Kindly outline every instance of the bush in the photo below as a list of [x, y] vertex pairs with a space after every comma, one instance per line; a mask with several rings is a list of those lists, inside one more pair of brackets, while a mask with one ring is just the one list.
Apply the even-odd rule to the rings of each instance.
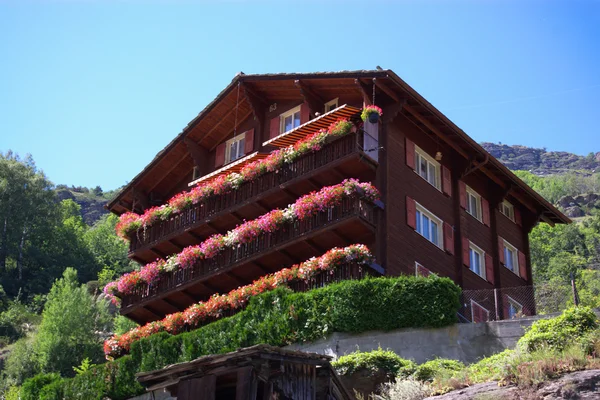
[[384, 383], [381, 388], [381, 394], [377, 395], [378, 394], [373, 395], [373, 400], [422, 400], [432, 394], [430, 389], [423, 383], [413, 379], [405, 379], [392, 382]]
[[572, 343], [581, 339], [589, 332], [598, 328], [598, 319], [593, 311], [587, 307], [573, 307], [564, 311], [560, 316], [550, 319], [536, 321], [519, 341], [518, 345], [527, 351], [531, 352], [545, 347], [557, 350], [561, 350]]
[[[45, 374], [41, 373], [31, 378], [26, 380], [23, 384], [20, 390], [19, 395], [20, 400], [42, 400], [41, 393], [43, 392], [47, 394], [49, 390], [45, 389], [45, 385], [50, 385], [58, 381], [60, 382], [61, 378], [59, 374], [55, 373]], [[53, 397], [49, 397], [50, 400]]]
[[437, 359], [431, 360], [419, 365], [416, 369], [414, 376], [414, 378], [420, 381], [431, 381], [437, 375], [441, 373], [455, 372], [463, 370], [465, 366], [462, 362], [455, 360], [439, 358]]
[[[282, 288], [253, 297], [245, 309], [232, 317], [222, 319], [194, 330], [174, 336], [164, 332], [156, 334], [133, 343], [129, 355], [121, 357], [116, 361], [94, 366], [88, 371], [55, 385], [53, 394], [63, 390], [63, 398], [68, 399], [80, 398], [101, 400], [105, 397], [116, 399], [127, 399], [143, 392], [143, 388], [135, 381], [135, 373], [159, 369], [174, 363], [189, 361], [204, 355], [224, 353], [261, 343], [279, 346], [321, 338], [332, 332], [359, 332], [369, 330], [385, 330], [409, 327], [438, 327], [454, 323], [459, 305], [460, 289], [448, 278], [422, 278], [402, 276], [393, 278], [385, 277], [342, 282], [304, 293], [295, 293]], [[404, 360], [407, 366], [412, 365], [414, 370], [414, 363]]]
[[368, 370], [372, 375], [382, 370], [391, 380], [397, 376], [407, 377], [415, 373], [416, 365], [413, 361], [407, 360], [402, 358], [392, 351], [379, 349], [368, 352], [363, 352], [357, 351], [341, 357], [332, 363], [332, 365], [340, 375], [350, 375], [359, 370]]

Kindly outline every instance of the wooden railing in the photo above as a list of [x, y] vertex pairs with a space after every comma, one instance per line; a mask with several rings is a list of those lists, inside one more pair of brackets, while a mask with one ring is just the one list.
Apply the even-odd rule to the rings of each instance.
[[321, 150], [303, 155], [293, 162], [285, 165], [277, 171], [264, 174], [253, 181], [244, 183], [238, 189], [223, 195], [215, 196], [184, 211], [171, 216], [168, 220], [157, 222], [145, 229], [131, 235], [129, 251], [132, 253], [138, 250], [149, 247], [187, 230], [201, 225], [207, 219], [261, 195], [270, 190], [276, 189], [282, 184], [287, 183], [339, 159], [362, 150], [362, 132], [347, 135], [324, 145]]
[[179, 270], [163, 275], [155, 285], [145, 285], [135, 288], [132, 294], [122, 297], [122, 310], [138, 303], [173, 290], [186, 286], [221, 271], [250, 260], [279, 248], [303, 236], [351, 218], [359, 218], [374, 226], [376, 222], [376, 206], [369, 202], [355, 197], [346, 198], [337, 206], [330, 208], [302, 221], [297, 221], [274, 232], [261, 234], [252, 241], [232, 249], [228, 248], [220, 253], [215, 257], [197, 262], [193, 267]]

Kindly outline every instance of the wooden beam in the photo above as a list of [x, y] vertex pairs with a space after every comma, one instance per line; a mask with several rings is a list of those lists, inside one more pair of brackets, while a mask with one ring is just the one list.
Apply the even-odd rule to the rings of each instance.
[[265, 111], [267, 102], [262, 98], [256, 95], [249, 87], [245, 82], [243, 88], [244, 95], [246, 100], [251, 107], [254, 119], [259, 122], [259, 131], [261, 131], [264, 125]]
[[377, 79], [378, 78], [373, 78], [372, 80], [375, 85], [382, 91], [396, 102], [399, 103], [403, 100], [391, 89], [386, 86], [382, 81]]
[[280, 249], [281, 250], [277, 250], [277, 252], [283, 255], [291, 264], [295, 264], [299, 263], [299, 260], [291, 255], [286, 250]]
[[317, 190], [322, 188], [322, 185], [320, 185], [312, 178], [307, 178], [307, 182], [315, 189]]
[[150, 207], [150, 202], [147, 195], [140, 190], [138, 190], [135, 186], [131, 188], [131, 196], [133, 200], [132, 208], [136, 208], [135, 207], [139, 202], [143, 211], [144, 210]]
[[168, 239], [168, 242], [175, 247], [181, 251], [185, 248], [183, 247], [177, 243], [172, 239]]
[[309, 106], [313, 113], [320, 112], [324, 109], [324, 100], [307, 86], [306, 84], [299, 80], [294, 81], [295, 86], [299, 89], [302, 96], [304, 100]]
[[259, 269], [260, 269], [263, 274], [268, 274], [272, 272], [264, 266], [265, 265], [255, 260], [255, 261], [250, 262], [253, 264]]
[[150, 247], [149, 250], [151, 252], [158, 256], [160, 258], [166, 259], [167, 257], [167, 255], [165, 254], [153, 247]]
[[234, 217], [238, 223], [243, 223], [244, 221], [244, 220], [237, 212], [233, 211], [229, 213], [231, 214], [230, 215]]
[[385, 111], [382, 119], [384, 124], [386, 124], [394, 120], [398, 114], [399, 114], [403, 107], [406, 103], [406, 100], [402, 100], [389, 106], [385, 107]]
[[180, 290], [178, 293], [188, 301], [188, 302], [195, 303], [197, 302], [197, 299], [193, 296], [186, 290], [184, 289], [185, 290]]
[[[237, 128], [240, 124], [241, 125], [253, 112], [251, 108], [250, 110], [239, 118], [238, 121], [237, 126], [234, 122], [234, 125], [228, 132], [226, 136], [230, 133], [229, 132], [233, 133]], [[216, 141], [218, 142], [210, 148], [211, 153], [220, 143], [220, 141]]]
[[305, 242], [309, 247], [318, 253], [323, 253], [325, 252], [323, 248], [316, 243], [311, 239], [306, 239]]
[[173, 313], [183, 311], [180, 307], [177, 306], [167, 299], [165, 298], [160, 298], [159, 301], [163, 303], [171, 310], [173, 310], [168, 313]]
[[208, 150], [194, 141], [187, 137], [184, 138], [184, 143], [186, 146], [190, 155], [192, 158], [196, 167], [197, 167], [200, 174], [203, 174], [204, 172], [208, 157]]
[[184, 233], [188, 235], [196, 240], [202, 240], [202, 238], [198, 235], [194, 233], [191, 231], [185, 231]]
[[255, 201], [254, 204], [258, 207], [264, 212], [269, 212], [270, 210], [264, 203], [263, 201], [259, 200]]
[[154, 316], [157, 319], [162, 319], [164, 316], [158, 313], [150, 307], [147, 305], [145, 305], [141, 307], [143, 309]]
[[293, 192], [287, 188], [281, 188], [282, 192], [286, 194], [287, 196], [293, 200], [296, 200], [298, 197], [298, 195], [297, 195]]
[[242, 280], [239, 276], [235, 275], [232, 271], [227, 271], [229, 272], [225, 272], [225, 275], [235, 281], [238, 286], [243, 286], [247, 284], [248, 282]]
[[370, 98], [369, 92], [369, 88], [359, 79], [355, 79], [355, 84], [358, 89], [362, 95], [363, 97], [363, 101], [365, 105], [372, 105], [372, 101]]
[[337, 229], [331, 229], [330, 232], [336, 236], [341, 239], [346, 243], [352, 243], [353, 241], [351, 240], [346, 236], [337, 231]]
[[159, 178], [157, 178], [153, 179], [154, 184], [149, 188], [147, 192], [150, 193], [160, 184], [161, 184], [163, 180], [185, 160], [186, 160], [186, 157], [179, 157], [173, 162], [171, 167], [167, 169], [163, 169], [159, 171], [163, 172], [161, 173]]
[[[214, 225], [210, 222], [206, 222], [206, 226], [213, 232], [213, 234], [219, 233], [219, 230], [214, 227]], [[202, 240], [201, 238], [200, 240]]]

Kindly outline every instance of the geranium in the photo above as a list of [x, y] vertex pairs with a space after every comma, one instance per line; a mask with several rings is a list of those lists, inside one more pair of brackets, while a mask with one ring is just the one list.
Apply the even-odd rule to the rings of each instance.
[[285, 286], [294, 281], [310, 279], [322, 270], [332, 271], [345, 265], [353, 263], [364, 265], [372, 263], [374, 259], [366, 245], [356, 244], [343, 248], [332, 248], [320, 257], [314, 257], [304, 262], [268, 275], [263, 276], [252, 283], [233, 290], [226, 294], [215, 294], [207, 301], [194, 304], [183, 311], [168, 315], [163, 320], [151, 322], [143, 326], [137, 327], [122, 335], [116, 335], [104, 342], [104, 351], [107, 359], [118, 357], [128, 352], [132, 343], [140, 339], [162, 331], [166, 331], [174, 335], [182, 332], [187, 329], [192, 329], [223, 316], [226, 312], [244, 309], [251, 297], [281, 287]]
[[364, 122], [368, 120], [370, 115], [375, 113], [382, 117], [383, 114], [382, 109], [377, 106], [373, 105], [369, 105], [362, 109], [361, 118]]
[[327, 130], [322, 129], [310, 135], [287, 147], [273, 151], [264, 159], [246, 164], [239, 173], [232, 173], [218, 176], [213, 179], [201, 183], [193, 188], [188, 192], [181, 192], [169, 199], [165, 205], [148, 209], [141, 215], [130, 212], [122, 215], [116, 228], [117, 234], [122, 238], [128, 241], [130, 234], [142, 228], [146, 229], [158, 221], [168, 220], [172, 214], [181, 212], [192, 206], [202, 202], [213, 196], [226, 194], [237, 189], [245, 182], [251, 182], [267, 172], [273, 172], [278, 170], [288, 163], [307, 153], [320, 150], [329, 137], [337, 137], [345, 135], [351, 132], [354, 125], [346, 119], [339, 119], [330, 125]]

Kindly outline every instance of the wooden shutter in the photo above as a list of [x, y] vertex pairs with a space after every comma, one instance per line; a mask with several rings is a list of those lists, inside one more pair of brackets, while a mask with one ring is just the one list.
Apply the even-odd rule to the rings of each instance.
[[487, 279], [490, 283], [495, 284], [494, 271], [493, 259], [492, 256], [486, 253], [485, 256], [486, 280]]
[[500, 263], [505, 264], [504, 251], [504, 242], [503, 238], [499, 236], [498, 239], [498, 255]]
[[224, 165], [225, 159], [225, 155], [226, 143], [222, 143], [217, 146], [215, 156], [215, 168], [218, 168]]
[[454, 254], [454, 232], [453, 227], [449, 224], [445, 222], [443, 223], [444, 237], [444, 250], [451, 254]]
[[518, 210], [516, 206], [514, 207], [513, 208], [514, 212], [514, 216], [515, 222], [518, 226], [522, 226], [522, 219], [520, 211]]
[[408, 226], [409, 226], [414, 229], [416, 229], [416, 204], [415, 200], [407, 196], [406, 199], [407, 222]]
[[309, 121], [310, 119], [310, 111], [309, 107], [307, 103], [303, 103], [300, 107], [300, 124], [303, 124]]
[[489, 202], [485, 199], [482, 196], [481, 200], [482, 214], [482, 221], [486, 226], [490, 226], [490, 213]]
[[507, 295], [504, 295], [503, 298], [503, 319], [509, 319], [509, 304], [510, 306], [509, 300]]
[[244, 154], [250, 154], [254, 149], [254, 128], [251, 129], [245, 132], [245, 141]]
[[520, 251], [518, 251], [519, 275], [520, 274], [521, 279], [527, 280], [527, 266], [526, 257], [524, 253]]
[[487, 322], [489, 316], [487, 310], [475, 303], [471, 303], [473, 320], [474, 323], [485, 322]]
[[463, 257], [462, 255], [463, 260], [463, 264], [468, 267], [470, 267], [470, 246], [469, 241], [464, 235], [462, 238], [462, 251]]
[[466, 185], [463, 181], [459, 181], [459, 190], [460, 202], [460, 206], [464, 209], [468, 208], [467, 207], [467, 198]]
[[410, 168], [415, 169], [415, 146], [413, 142], [407, 138], [406, 137], [405, 143], [406, 159], [406, 163]]
[[269, 135], [270, 139], [274, 138], [280, 134], [280, 116], [278, 116], [270, 120], [270, 128]]
[[442, 165], [442, 191], [449, 196], [452, 196], [452, 187], [451, 174], [450, 170], [446, 167]]

